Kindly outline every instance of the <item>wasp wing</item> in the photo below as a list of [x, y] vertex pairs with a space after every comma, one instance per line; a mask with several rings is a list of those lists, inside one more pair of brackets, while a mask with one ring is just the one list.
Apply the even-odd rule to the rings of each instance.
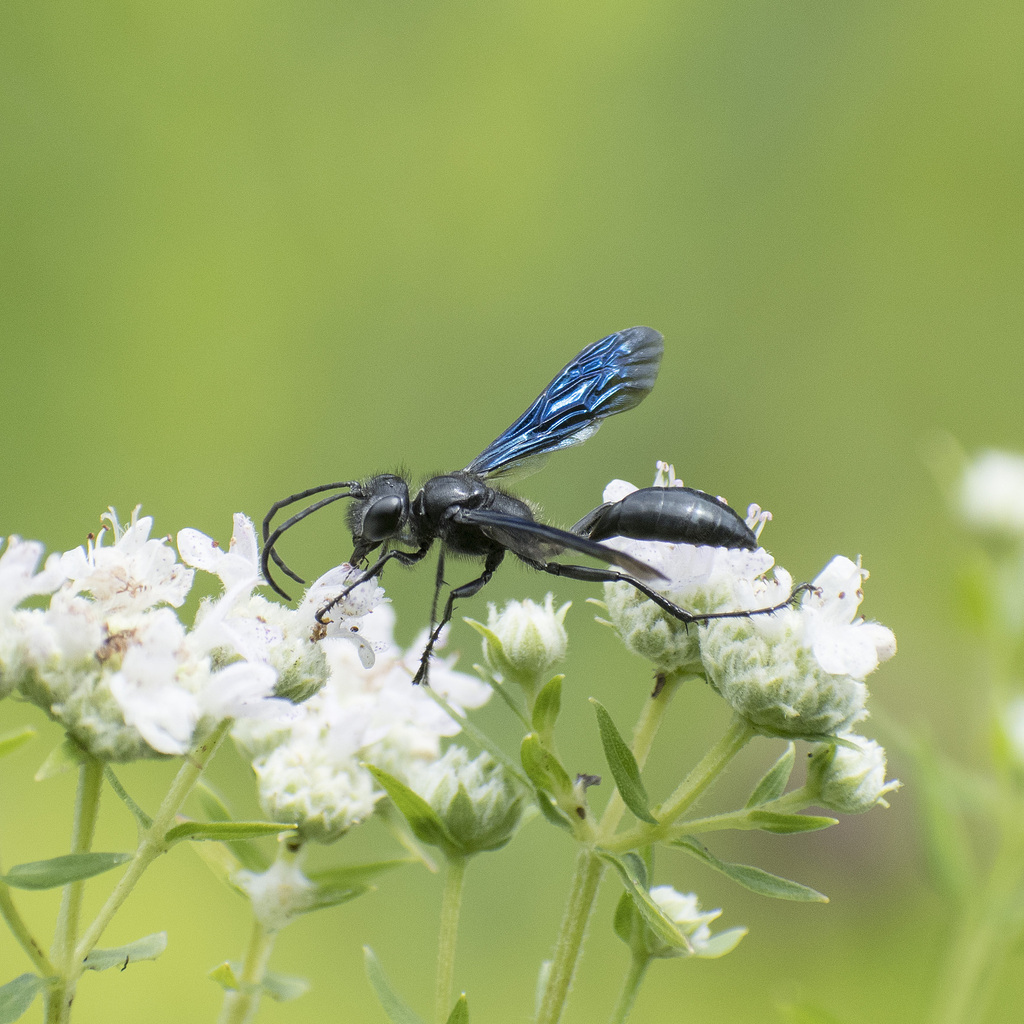
[[659, 571], [636, 558], [603, 544], [536, 521], [486, 509], [460, 509], [454, 517], [458, 522], [479, 527], [490, 538], [529, 562], [545, 562], [569, 549], [620, 567], [642, 581], [653, 582], [666, 579]]
[[533, 472], [550, 452], [581, 443], [595, 432], [604, 418], [633, 408], [649, 393], [655, 383], [663, 351], [663, 336], [651, 328], [640, 326], [617, 332], [586, 347], [561, 370], [525, 412], [499, 436], [467, 467], [466, 471], [485, 478]]

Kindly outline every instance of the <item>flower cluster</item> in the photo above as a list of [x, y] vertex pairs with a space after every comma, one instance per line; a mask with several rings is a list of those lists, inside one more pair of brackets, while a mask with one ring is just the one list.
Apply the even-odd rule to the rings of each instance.
[[[327, 676], [322, 654], [309, 639], [315, 606], [305, 604], [293, 613], [251, 594], [261, 582], [254, 526], [245, 516], [236, 514], [234, 536], [226, 553], [198, 531], [186, 530], [179, 535], [180, 562], [167, 537], [151, 538], [152, 520], [135, 509], [130, 524], [122, 526], [112, 508], [103, 518], [108, 524], [84, 546], [49, 558], [42, 572], [35, 573], [43, 547], [11, 537], [0, 560], [0, 694], [14, 689], [62, 725], [72, 739], [97, 758], [110, 761], [183, 754], [208, 727], [224, 718], [278, 716], [292, 714], [292, 702], [316, 691]], [[196, 569], [217, 574], [224, 593], [203, 603], [195, 626], [189, 630], [177, 613], [191, 591]], [[365, 607], [339, 617], [348, 628], [382, 598], [372, 586], [362, 598]], [[48, 595], [47, 607], [19, 607], [30, 595]]]
[[[606, 584], [605, 599], [609, 618], [629, 649], [649, 659], [661, 672], [692, 672], [705, 675], [717, 692], [761, 733], [788, 738], [843, 736], [854, 744], [869, 744], [849, 731], [867, 715], [865, 678], [897, 650], [891, 630], [857, 616], [868, 572], [848, 558], [836, 555], [797, 601], [772, 613], [711, 620], [697, 628], [674, 619], [624, 583]], [[764, 609], [781, 603], [792, 593], [792, 578], [763, 547], [747, 550], [618, 539], [605, 542], [657, 568], [667, 579], [658, 589], [686, 610], [716, 612]], [[604, 501], [617, 501], [636, 488], [618, 479], [605, 489]], [[771, 516], [753, 504], [746, 521], [757, 535]], [[679, 486], [671, 466], [660, 462], [655, 486]]]
[[[361, 621], [360, 636], [375, 649], [375, 662], [368, 668], [359, 656], [361, 650], [328, 637], [322, 642], [329, 668], [327, 686], [300, 707], [290, 721], [239, 721], [234, 728], [234, 739], [254, 765], [262, 807], [274, 820], [297, 823], [304, 838], [329, 843], [369, 816], [382, 795], [361, 763], [369, 762], [402, 779], [409, 779], [419, 766], [436, 760], [441, 754], [441, 739], [459, 733], [459, 725], [434, 701], [426, 689], [410, 685], [427, 635], [421, 635], [408, 651], [402, 651], [393, 640], [394, 613], [388, 604], [378, 606]], [[453, 670], [454, 658], [434, 658], [429, 688], [459, 710], [479, 707], [490, 697], [491, 689], [476, 678]]]

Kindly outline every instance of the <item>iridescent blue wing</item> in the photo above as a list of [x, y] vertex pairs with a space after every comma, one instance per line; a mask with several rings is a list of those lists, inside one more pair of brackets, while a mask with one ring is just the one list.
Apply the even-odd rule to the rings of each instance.
[[663, 336], [652, 328], [637, 326], [612, 334], [586, 347], [561, 370], [525, 412], [487, 447], [465, 470], [480, 476], [493, 477], [535, 471], [550, 452], [581, 443], [595, 433], [604, 418], [633, 408], [649, 393], [655, 383], [663, 351]]

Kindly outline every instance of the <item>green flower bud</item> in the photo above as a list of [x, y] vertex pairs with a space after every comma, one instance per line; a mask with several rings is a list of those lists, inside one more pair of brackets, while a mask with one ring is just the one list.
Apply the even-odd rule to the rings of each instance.
[[553, 595], [548, 593], [542, 606], [528, 599], [508, 602], [499, 613], [493, 604], [489, 605], [488, 623], [486, 627], [468, 620], [484, 636], [483, 655], [487, 666], [495, 676], [533, 688], [546, 678], [551, 667], [566, 656], [568, 638], [563, 622], [571, 603], [566, 603], [556, 611], [553, 607]]
[[305, 743], [288, 743], [277, 748], [253, 765], [257, 776], [260, 801], [265, 811], [273, 820], [283, 823], [295, 823], [302, 839], [327, 844], [340, 838], [352, 827], [371, 815], [381, 794], [374, 791], [373, 780], [355, 761], [335, 757], [325, 744]]
[[884, 749], [875, 741], [853, 734], [844, 734], [840, 737], [856, 745], [852, 748], [844, 745], [821, 744], [809, 761], [806, 789], [815, 795], [814, 799], [823, 806], [841, 813], [863, 813], [878, 804], [889, 807], [884, 795], [901, 787], [898, 781], [885, 782], [886, 761]]
[[452, 745], [439, 760], [418, 769], [410, 786], [428, 803], [444, 824], [460, 853], [466, 855], [498, 849], [510, 840], [518, 827], [523, 810], [524, 796], [514, 779], [485, 752], [470, 760], [465, 748]]
[[762, 733], [785, 738], [807, 735], [833, 735], [850, 727], [866, 716], [867, 689], [863, 683], [846, 674], [831, 674], [823, 670], [809, 647], [804, 645], [799, 630], [788, 631], [779, 616], [754, 619], [725, 619], [712, 622], [701, 628], [703, 661], [710, 682], [732, 707]]
[[631, 586], [623, 583], [609, 583], [604, 586], [604, 600], [610, 623], [616, 630], [629, 651], [651, 662], [658, 671], [702, 672], [702, 667], [698, 631], [693, 624], [686, 624], [666, 613]]

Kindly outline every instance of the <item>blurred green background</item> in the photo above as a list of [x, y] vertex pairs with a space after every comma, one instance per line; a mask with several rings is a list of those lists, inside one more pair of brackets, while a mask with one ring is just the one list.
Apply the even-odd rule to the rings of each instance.
[[[863, 611], [895, 629], [901, 653], [872, 679], [874, 709], [968, 757], [981, 737], [973, 664], [948, 596], [958, 540], [921, 455], [933, 430], [950, 429], [965, 446], [1022, 447], [1023, 6], [1010, 0], [964, 5], [932, 0], [657, 2], [200, 2], [158, 5], [10, 0], [0, 10], [0, 528], [64, 550], [80, 543], [109, 503], [126, 515], [140, 500], [162, 534], [192, 525], [227, 541], [234, 510], [260, 517], [275, 499], [306, 486], [406, 465], [416, 477], [465, 465], [581, 346], [615, 329], [646, 322], [666, 334], [666, 359], [652, 397], [519, 487], [557, 525], [576, 521], [614, 476], [649, 484], [658, 457], [672, 462], [686, 483], [773, 510], [765, 542], [796, 578], [811, 578], [834, 553], [861, 554], [872, 574]], [[797, 877], [832, 896], [828, 907], [761, 901], [682, 858], [662, 857], [658, 874], [752, 930], [737, 952], [722, 961], [656, 964], [636, 1010], [636, 1021], [765, 1019], [764, 1005], [810, 997], [856, 1022], [914, 1019], [931, 988], [949, 920], [925, 875], [910, 767], [892, 749], [891, 771], [909, 783], [892, 805], [812, 837], [723, 836], [715, 851]], [[183, 848], [156, 865], [104, 939], [108, 945], [167, 927], [171, 946], [158, 963], [84, 979], [76, 1020], [213, 1020], [221, 993], [203, 972], [244, 949], [246, 910]], [[362, 974], [359, 946], [371, 943], [406, 996], [426, 1012], [431, 1000], [438, 880], [411, 868], [356, 904], [300, 921], [283, 935], [273, 966], [314, 979], [302, 1003], [263, 1006], [261, 1020], [382, 1021]], [[552, 946], [573, 851], [536, 821], [502, 852], [471, 868], [457, 974], [477, 1021], [528, 1020], [536, 967]], [[587, 696], [597, 694], [628, 729], [650, 683], [648, 668], [618, 650], [584, 603], [597, 589], [565, 582], [556, 596], [573, 601], [565, 750], [574, 769], [604, 770]], [[44, 726], [42, 738], [2, 765], [0, 835], [7, 864], [65, 852], [73, 777], [23, 785], [58, 734]], [[567, 1021], [605, 1020], [625, 969], [625, 948], [609, 932], [617, 884], [608, 880]], [[657, 794], [719, 734], [726, 712], [706, 691], [680, 700], [650, 775]], [[350, 553], [340, 508], [290, 536], [287, 557], [312, 577]], [[388, 574], [405, 643], [426, 621], [432, 572]], [[548, 580], [509, 566], [488, 590], [489, 599], [544, 595]], [[762, 740], [706, 806], [740, 795], [775, 748]], [[143, 800], [158, 800], [171, 767], [150, 764], [123, 773]], [[246, 768], [228, 752], [212, 774], [239, 801], [251, 800]], [[106, 807], [98, 848], [125, 849], [133, 836], [126, 813]], [[56, 899], [26, 894], [27, 914], [48, 935]], [[329, 857], [366, 856], [380, 836], [352, 836]], [[4, 932], [0, 952], [5, 979], [28, 966]], [[995, 1012], [1016, 1020], [1024, 983], [1009, 983]], [[0, 727], [41, 717], [7, 700]], [[452, 645], [475, 657], [474, 634], [460, 622]], [[489, 708], [482, 720], [503, 736], [503, 716]], [[483, 617], [483, 595], [458, 610]]]

